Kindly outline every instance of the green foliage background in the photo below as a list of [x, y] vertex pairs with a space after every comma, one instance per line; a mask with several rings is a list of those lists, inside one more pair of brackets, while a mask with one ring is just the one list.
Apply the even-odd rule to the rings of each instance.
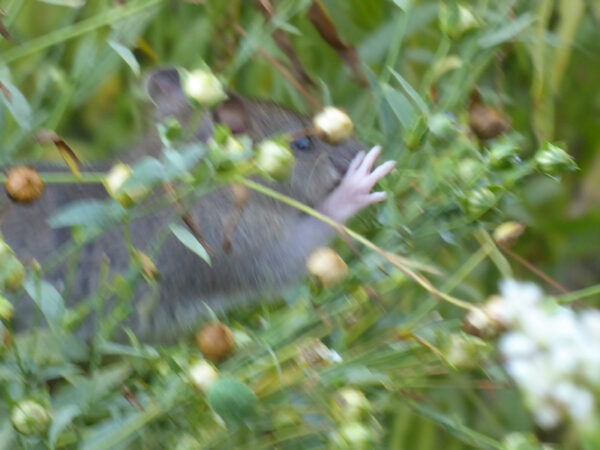
[[[113, 159], [152, 126], [143, 86], [144, 73], [159, 66], [173, 64], [192, 69], [203, 60], [225, 79], [232, 90], [252, 97], [272, 100], [310, 114], [315, 112], [289, 83], [256, 49], [286, 60], [269, 35], [277, 28], [287, 31], [300, 60], [317, 83], [316, 98], [348, 110], [365, 145], [383, 144], [384, 158], [398, 160], [397, 170], [382, 183], [390, 200], [363, 214], [349, 225], [385, 249], [437, 267], [444, 275], [428, 277], [439, 290], [474, 304], [497, 292], [497, 280], [508, 276], [538, 281], [551, 294], [561, 294], [494, 246], [489, 233], [503, 220], [520, 220], [529, 227], [512, 250], [571, 291], [598, 284], [600, 229], [600, 134], [597, 127], [600, 114], [600, 6], [594, 1], [472, 1], [467, 4], [479, 25], [463, 32], [457, 23], [441, 27], [442, 2], [422, 0], [324, 0], [342, 38], [357, 49], [370, 85], [360, 86], [334, 50], [322, 40], [305, 15], [311, 1], [284, 0], [276, 2], [276, 15], [268, 22], [252, 2], [239, 0], [195, 2], [156, 0], [118, 2], [65, 0], [42, 1], [5, 0], [2, 21], [13, 39], [0, 41], [0, 80], [12, 96], [0, 110], [0, 162], [5, 166], [21, 160], [58, 159], [57, 151], [32, 141], [34, 131], [41, 128], [56, 130], [86, 161]], [[337, 247], [350, 266], [350, 277], [342, 288], [321, 291], [307, 280], [286, 295], [287, 303], [235, 315], [228, 320], [251, 336], [253, 341], [218, 369], [245, 381], [257, 393], [259, 408], [247, 424], [219, 426], [204, 399], [185, 381], [188, 364], [200, 354], [190, 342], [167, 348], [107, 345], [94, 351], [85, 369], [73, 362], [68, 351], [39, 356], [24, 338], [17, 358], [6, 348], [1, 365], [0, 448], [186, 448], [195, 439], [207, 448], [317, 448], [333, 444], [331, 436], [345, 424], [332, 404], [337, 389], [350, 385], [364, 391], [373, 408], [364, 420], [380, 448], [503, 448], [508, 433], [536, 431], [496, 357], [475, 358], [472, 368], [454, 368], [444, 355], [449, 336], [458, 331], [464, 311], [440, 300], [373, 252], [361, 248], [361, 260], [339, 241]], [[468, 130], [469, 94], [477, 86], [484, 100], [511, 121], [511, 131], [497, 141], [479, 142]], [[40, 438], [24, 437], [13, 430], [9, 420], [10, 408], [23, 397], [39, 398], [54, 412], [50, 433]], [[582, 170], [554, 177], [537, 172], [531, 159], [545, 141], [561, 142]], [[342, 364], [306, 367], [296, 363], [301, 348], [312, 339], [320, 339], [343, 356]], [[519, 148], [519, 162], [499, 171], [489, 166], [489, 150], [503, 141]], [[587, 444], [569, 428], [537, 437], [568, 449]], [[488, 186], [495, 196], [493, 207], [476, 214], [467, 206], [474, 190]], [[450, 137], [434, 135], [426, 126], [436, 114], [452, 116]], [[136, 410], [122, 393], [124, 387], [135, 394], [142, 410]], [[240, 24], [249, 34], [243, 39], [233, 26]], [[584, 299], [597, 307], [599, 294]]]

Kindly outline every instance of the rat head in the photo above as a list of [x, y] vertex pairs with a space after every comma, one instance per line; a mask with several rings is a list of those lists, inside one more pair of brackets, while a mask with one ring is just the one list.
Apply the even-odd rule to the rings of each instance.
[[[229, 98], [211, 111], [202, 122], [197, 133], [199, 139], [205, 141], [211, 137], [216, 123], [227, 125], [234, 134], [247, 134], [256, 144], [264, 139], [272, 137], [288, 136], [290, 149], [294, 152], [296, 163], [290, 178], [273, 186], [279, 191], [311, 206], [315, 206], [336, 186], [347, 169], [351, 160], [363, 147], [355, 140], [351, 139], [333, 147], [310, 133], [312, 124], [310, 119], [293, 111], [273, 103], [255, 100], [249, 100], [234, 94], [229, 94]], [[182, 90], [178, 70], [169, 68], [159, 70], [151, 74], [147, 81], [147, 90], [155, 105], [159, 119], [174, 116], [183, 124], [187, 123], [193, 110]]]

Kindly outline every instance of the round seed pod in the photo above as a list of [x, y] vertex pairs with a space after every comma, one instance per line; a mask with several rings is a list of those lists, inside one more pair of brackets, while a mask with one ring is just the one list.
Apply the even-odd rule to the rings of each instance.
[[307, 262], [307, 267], [310, 274], [315, 277], [320, 284], [325, 287], [331, 287], [343, 281], [347, 276], [348, 272], [348, 268], [345, 262], [332, 248], [323, 247], [314, 251], [310, 256]]
[[10, 199], [18, 203], [27, 204], [32, 202], [39, 198], [43, 193], [44, 189], [44, 183], [36, 170], [30, 167], [22, 166], [18, 166], [7, 171], [7, 178], [5, 184], [7, 194]]
[[214, 323], [205, 326], [196, 335], [197, 344], [202, 354], [208, 359], [217, 362], [222, 361], [232, 354], [235, 348], [235, 338], [231, 330], [225, 325], [221, 323]]
[[284, 180], [290, 176], [295, 164], [295, 158], [293, 153], [288, 146], [273, 140], [265, 140], [260, 143], [257, 150], [255, 161], [258, 168], [264, 173], [276, 180]]
[[27, 435], [39, 435], [45, 433], [50, 421], [50, 415], [46, 408], [39, 403], [33, 400], [23, 400], [13, 407], [11, 414], [11, 421], [15, 429], [21, 433]]
[[330, 144], [334, 145], [350, 137], [353, 131], [354, 126], [349, 116], [343, 111], [334, 107], [327, 107], [313, 118], [313, 124], [321, 138]]

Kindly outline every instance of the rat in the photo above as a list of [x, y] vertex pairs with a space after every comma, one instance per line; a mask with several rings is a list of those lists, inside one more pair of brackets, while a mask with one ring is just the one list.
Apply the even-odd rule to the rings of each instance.
[[[131, 240], [136, 249], [146, 251], [161, 233], [167, 236], [153, 259], [160, 276], [155, 285], [139, 280], [132, 294], [131, 310], [123, 324], [131, 328], [140, 340], [150, 342], [171, 342], [194, 331], [210, 309], [223, 314], [234, 307], [259, 301], [295, 282], [305, 273], [306, 260], [314, 250], [327, 244], [335, 235], [335, 229], [322, 221], [265, 195], [251, 191], [230, 234], [227, 248], [223, 245], [225, 230], [237, 203], [231, 187], [226, 186], [199, 198], [188, 211], [189, 217], [199, 226], [203, 239], [213, 253], [210, 266], [184, 246], [171, 233], [164, 233], [167, 225], [182, 219], [174, 206], [130, 222]], [[385, 192], [371, 192], [376, 183], [394, 168], [393, 160], [375, 166], [382, 149], [378, 146], [366, 152], [358, 141], [351, 138], [335, 146], [302, 132], [310, 129], [311, 122], [309, 118], [276, 104], [230, 94], [228, 100], [204, 115], [198, 126], [195, 138], [206, 143], [219, 123], [229, 126], [233, 133], [245, 133], [256, 143], [270, 136], [288, 133], [296, 162], [290, 178], [280, 182], [256, 179], [270, 188], [296, 199], [342, 225], [368, 205], [386, 200]], [[103, 186], [90, 184], [64, 185], [48, 185], [43, 196], [31, 205], [14, 204], [2, 220], [1, 229], [5, 240], [24, 264], [33, 259], [43, 262], [72, 239], [69, 228], [51, 229], [45, 220], [57, 210], [72, 201], [89, 199], [104, 200], [109, 198]], [[84, 245], [75, 257], [73, 282], [66, 282], [66, 264], [42, 275], [65, 297], [66, 304], [72, 307], [97, 292], [100, 286], [100, 267], [103, 260], [110, 262], [110, 276], [125, 273], [130, 265], [130, 256], [121, 227], [113, 227], [98, 238]], [[192, 119], [194, 109], [183, 92], [177, 69], [164, 68], [151, 73], [146, 82], [146, 89], [154, 105], [157, 121], [173, 116], [185, 127]], [[153, 132], [132, 149], [127, 158], [134, 160], [144, 155], [159, 155], [162, 145], [157, 133]], [[13, 321], [16, 330], [30, 327], [37, 307], [29, 297], [18, 303]], [[101, 319], [94, 323], [84, 322], [81, 333], [85, 339], [93, 333]]]

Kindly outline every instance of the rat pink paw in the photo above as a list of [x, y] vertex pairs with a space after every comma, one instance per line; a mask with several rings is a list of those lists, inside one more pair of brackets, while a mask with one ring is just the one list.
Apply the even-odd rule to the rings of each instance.
[[358, 153], [350, 164], [340, 184], [329, 195], [320, 206], [319, 210], [339, 223], [344, 223], [368, 205], [386, 200], [386, 192], [371, 192], [374, 185], [395, 167], [395, 161], [388, 161], [372, 169], [381, 152], [381, 146], [375, 146], [368, 153], [362, 152]]

